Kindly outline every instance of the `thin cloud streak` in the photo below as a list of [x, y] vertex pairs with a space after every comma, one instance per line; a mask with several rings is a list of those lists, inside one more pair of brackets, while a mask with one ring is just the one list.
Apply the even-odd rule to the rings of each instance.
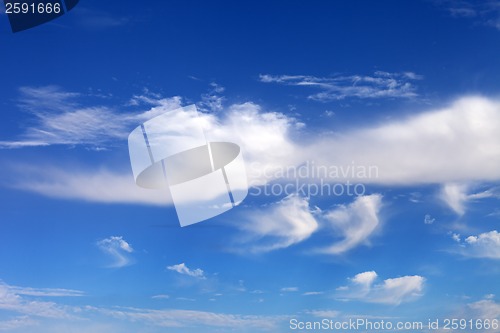
[[410, 81], [421, 80], [422, 77], [412, 72], [394, 73], [378, 71], [371, 76], [363, 75], [354, 75], [344, 76], [340, 75], [329, 77], [319, 77], [303, 75], [276, 75], [262, 74], [258, 77], [262, 83], [274, 83], [291, 86], [310, 87], [322, 90], [318, 93], [310, 95], [307, 97], [312, 100], [321, 101], [341, 100], [348, 98], [373, 99], [384, 98], [412, 98], [417, 97], [416, 88]]

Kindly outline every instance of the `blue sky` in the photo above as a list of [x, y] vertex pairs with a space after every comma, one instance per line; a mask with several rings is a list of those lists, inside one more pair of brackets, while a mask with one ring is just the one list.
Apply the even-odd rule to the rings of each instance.
[[[2, 76], [0, 94], [0, 201], [0, 332], [291, 332], [290, 319], [307, 322], [331, 319], [340, 322], [356, 318], [396, 322], [440, 320], [447, 318], [500, 319], [499, 279], [500, 241], [500, 104], [498, 82], [500, 75], [500, 3], [496, 1], [390, 1], [227, 2], [148, 2], [83, 0], [72, 11], [51, 22], [23, 32], [12, 33], [5, 13], [0, 14]], [[128, 134], [147, 119], [195, 103], [215, 138], [240, 144], [250, 185], [249, 194], [240, 206], [207, 221], [181, 229], [169, 192], [141, 189], [134, 183], [127, 146]], [[328, 176], [290, 174], [302, 166], [331, 168]], [[356, 195], [316, 193], [319, 187], [346, 191], [348, 182], [362, 191]], [[427, 327], [409, 332], [431, 332]]]

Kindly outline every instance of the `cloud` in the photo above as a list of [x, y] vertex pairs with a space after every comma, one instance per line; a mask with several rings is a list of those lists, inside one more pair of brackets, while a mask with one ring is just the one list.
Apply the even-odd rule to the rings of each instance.
[[283, 292], [296, 292], [300, 289], [297, 287], [283, 287], [285, 288], [281, 288], [280, 291]]
[[253, 243], [250, 247], [250, 251], [257, 253], [270, 251], [285, 248], [303, 241], [311, 236], [318, 229], [318, 224], [309, 206], [308, 200], [297, 195], [290, 195], [279, 202], [259, 210], [254, 210], [245, 214], [244, 221], [237, 225], [248, 233], [250, 239], [245, 239], [244, 244], [251, 240]]
[[154, 299], [169, 299], [170, 297], [169, 295], [161, 294], [157, 295], [155, 295], [150, 298]]
[[379, 170], [375, 177], [362, 178], [357, 176], [359, 182], [389, 185], [405, 185], [457, 183], [472, 181], [491, 181], [500, 179], [500, 141], [497, 136], [500, 129], [500, 102], [480, 97], [462, 98], [446, 108], [418, 114], [403, 120], [390, 121], [384, 124], [351, 131], [317, 140], [310, 148], [311, 156], [310, 160], [315, 160], [317, 165], [345, 165], [354, 161], [361, 166], [375, 166]]
[[[31, 296], [18, 294], [14, 290], [23, 290], [30, 294], [37, 289], [33, 288], [16, 287], [0, 282], [0, 309], [17, 315], [4, 321], [0, 321], [0, 330], [12, 330], [36, 325], [38, 330], [47, 326], [52, 328], [45, 331], [49, 332], [69, 331], [56, 329], [52, 325], [53, 321], [41, 321], [55, 319], [58, 325], [64, 326], [67, 322], [69, 327], [74, 326], [76, 319], [79, 327], [88, 323], [99, 325], [99, 319], [96, 319], [95, 314], [101, 314], [106, 321], [107, 330], [101, 331], [113, 332], [118, 322], [122, 321], [126, 323], [139, 323], [151, 326], [165, 328], [198, 327], [202, 328], [207, 327], [238, 329], [246, 328], [242, 331], [253, 330], [273, 330], [281, 322], [288, 320], [283, 316], [266, 316], [231, 314], [213, 312], [171, 309], [165, 310], [158, 310], [143, 308], [112, 307], [112, 308], [90, 306], [90, 305], [78, 307], [43, 301], [33, 300]], [[46, 297], [42, 294], [52, 294], [52, 292], [46, 293], [46, 291], [58, 290], [58, 294], [74, 294], [75, 290], [57, 289], [40, 289], [44, 293], [38, 293], [37, 297]], [[112, 318], [116, 321], [108, 321]], [[90, 329], [86, 331], [96, 331]]]
[[12, 319], [4, 321], [0, 321], [0, 331], [6, 331], [17, 330], [24, 327], [34, 326], [37, 325], [37, 322], [27, 316], [19, 316]]
[[13, 187], [41, 194], [47, 196], [62, 199], [71, 199], [107, 203], [134, 203], [152, 205], [168, 205], [173, 203], [169, 192], [164, 190], [152, 190], [139, 187], [135, 184], [131, 171], [120, 172], [103, 169], [91, 170], [69, 168], [59, 168], [51, 166], [42, 167], [38, 167], [19, 165], [14, 165], [15, 172], [24, 175], [17, 177], [17, 183]]
[[417, 275], [386, 279], [381, 284], [374, 284], [379, 275], [374, 271], [360, 273], [349, 279], [349, 285], [338, 288], [338, 297], [347, 300], [357, 300], [370, 303], [397, 305], [402, 303], [411, 301], [422, 295], [424, 286], [425, 278]]
[[250, 329], [272, 330], [276, 328], [277, 324], [286, 319], [278, 316], [262, 316], [240, 315], [188, 310], [157, 310], [130, 308], [124, 308], [122, 309], [96, 309], [99, 313], [122, 320], [127, 320], [133, 322], [139, 322], [160, 327], [171, 327], [175, 328], [188, 327], [211, 327], [230, 328], [238, 330], [251, 328]]
[[416, 89], [409, 81], [420, 80], [422, 77], [412, 72], [392, 73], [377, 71], [372, 76], [358, 75], [343, 76], [339, 75], [330, 77], [318, 77], [302, 75], [279, 75], [275, 76], [267, 74], [259, 76], [261, 82], [268, 83], [275, 83], [294, 86], [310, 87], [321, 90], [321, 92], [311, 95], [307, 98], [314, 100], [321, 101], [341, 100], [347, 98], [359, 98], [363, 99], [368, 98], [412, 98], [417, 96]]
[[[469, 303], [461, 307], [454, 316], [456, 318], [472, 319], [474, 321], [483, 320], [487, 320], [491, 322], [496, 319], [496, 320], [500, 320], [500, 304], [496, 302], [492, 299], [487, 296], [491, 295], [486, 295], [484, 299], [475, 302]], [[500, 327], [496, 326], [493, 326], [488, 329], [488, 333], [489, 332], [495, 333], [500, 332]]]
[[14, 293], [18, 295], [30, 296], [45, 297], [80, 297], [85, 296], [84, 292], [76, 290], [65, 289], [55, 288], [38, 288], [40, 289], [32, 288], [28, 288], [12, 286], [8, 286], [9, 290]]
[[170, 266], [167, 267], [168, 270], [174, 271], [180, 274], [186, 275], [202, 279], [206, 279], [205, 274], [204, 276], [204, 271], [198, 268], [196, 269], [190, 269], [183, 263], [179, 264]]
[[306, 312], [314, 317], [321, 318], [335, 318], [340, 316], [341, 314], [341, 312], [340, 311], [332, 310], [310, 310]]
[[[495, 230], [483, 233], [476, 236], [473, 235], [468, 237], [462, 242], [460, 244], [459, 253], [466, 257], [475, 258], [500, 259], [500, 234]], [[459, 242], [459, 237], [457, 241]]]
[[433, 224], [435, 222], [435, 218], [432, 218], [430, 214], [426, 214], [424, 217], [424, 224]]
[[124, 240], [122, 236], [111, 236], [111, 237], [103, 239], [97, 242], [97, 246], [105, 253], [109, 255], [114, 261], [109, 267], [114, 268], [120, 268], [132, 264], [128, 254], [133, 253], [134, 251], [130, 244]]
[[305, 292], [301, 295], [306, 296], [311, 296], [320, 295], [324, 294], [324, 292], [318, 291], [311, 291], [309, 292]]
[[454, 0], [440, 0], [436, 3], [449, 12], [451, 16], [459, 18], [466, 18], [471, 19], [483, 25], [492, 27], [500, 30], [500, 7], [497, 1], [472, 1], [462, 0], [458, 1]]
[[447, 184], [443, 186], [440, 196], [443, 201], [454, 211], [459, 215], [463, 215], [465, 212], [465, 204], [467, 201], [468, 197], [466, 193], [467, 189], [468, 189], [466, 185], [462, 184]]
[[467, 203], [471, 201], [476, 201], [481, 199], [490, 198], [499, 198], [498, 189], [494, 188], [490, 189], [480, 192], [469, 194], [471, 185], [465, 184], [460, 184], [453, 183], [449, 184], [445, 184], [442, 188], [439, 196], [441, 200], [445, 202], [449, 207], [459, 215], [463, 215], [466, 210]]
[[347, 205], [341, 205], [337, 208], [330, 211], [326, 212], [324, 216], [327, 221], [328, 226], [337, 232], [343, 239], [329, 247], [321, 249], [320, 252], [334, 254], [340, 254], [352, 249], [357, 246], [363, 244], [369, 244], [369, 239], [379, 226], [380, 222], [379, 213], [382, 202], [382, 196], [378, 194], [357, 197], [354, 202]]
[[500, 319], [500, 305], [494, 301], [490, 299], [487, 299], [468, 304], [468, 306], [475, 314], [475, 318], [486, 319]]
[[120, 112], [112, 108], [100, 105], [82, 106], [83, 94], [67, 92], [56, 86], [45, 86], [43, 87], [24, 87], [20, 89], [21, 97], [19, 104], [21, 108], [30, 112], [35, 118], [35, 125], [26, 129], [20, 139], [9, 141], [0, 141], [0, 148], [20, 148], [30, 146], [65, 145], [77, 145], [96, 146], [107, 145], [118, 141], [125, 141], [130, 131], [143, 121], [166, 111], [180, 107], [181, 100], [179, 96], [166, 99], [157, 99], [156, 106], [146, 112]]
[[[53, 302], [34, 300], [28, 298], [25, 296], [40, 296], [38, 297], [50, 296], [54, 293], [53, 289], [38, 290], [31, 288], [23, 288], [11, 286], [0, 281], [0, 310], [10, 311], [15, 313], [43, 318], [49, 318], [62, 319], [75, 318], [70, 308], [59, 305]], [[70, 296], [74, 296], [75, 291], [68, 291], [62, 292], [63, 289], [57, 289], [60, 297], [63, 294], [73, 294]], [[10, 325], [15, 324], [15, 321], [10, 321]], [[25, 317], [22, 317], [24, 322]]]
[[[283, 183], [297, 179], [286, 172], [307, 165], [317, 169], [323, 167], [330, 172], [326, 175], [313, 174], [309, 169], [307, 176], [299, 178], [302, 183], [324, 183], [335, 184], [350, 181], [357, 184], [400, 185], [442, 184], [448, 201], [458, 213], [463, 211], [463, 199], [457, 185], [500, 180], [500, 142], [497, 137], [500, 130], [500, 102], [482, 97], [468, 97], [457, 100], [448, 107], [420, 113], [414, 116], [334, 133], [311, 130], [297, 119], [277, 112], [268, 112], [255, 103], [234, 104], [215, 114], [201, 114], [208, 139], [214, 141], [231, 141], [240, 145], [247, 167], [249, 182], [254, 188], [275, 181]], [[53, 111], [32, 111], [38, 119], [34, 126], [27, 129], [20, 139], [0, 142], [0, 146], [13, 148], [30, 145], [64, 144], [103, 147], [125, 141], [129, 131], [145, 120], [179, 107], [181, 102], [180, 97], [162, 98], [158, 95], [146, 94], [155, 104], [147, 111], [120, 113], [113, 108], [98, 105], [82, 107], [78, 104], [79, 95], [53, 88], [30, 88], [24, 92], [26, 108], [31, 108], [38, 103]], [[52, 172], [35, 172], [36, 178], [14, 177], [22, 188], [55, 197], [81, 199], [102, 202], [169, 204], [168, 194], [133, 190], [134, 186], [124, 171], [80, 170], [59, 168]], [[190, 124], [194, 117], [171, 111], [172, 123]], [[90, 183], [103, 191], [92, 190]], [[365, 172], [374, 169], [373, 173]]]

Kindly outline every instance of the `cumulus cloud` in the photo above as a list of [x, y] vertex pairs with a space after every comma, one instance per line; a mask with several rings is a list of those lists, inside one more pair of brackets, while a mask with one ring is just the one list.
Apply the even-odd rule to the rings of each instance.
[[180, 274], [186, 275], [202, 279], [205, 279], [204, 271], [198, 268], [196, 269], [191, 269], [186, 266], [185, 263], [169, 266], [166, 268], [169, 270], [174, 271]]
[[377, 272], [373, 271], [360, 273], [349, 279], [349, 285], [338, 288], [338, 297], [347, 300], [357, 300], [365, 302], [385, 304], [398, 305], [404, 302], [412, 301], [422, 295], [424, 286], [425, 278], [417, 275], [386, 279], [382, 283], [376, 284], [375, 282], [378, 278]]
[[113, 263], [108, 266], [114, 268], [119, 268], [124, 267], [131, 264], [131, 260], [129, 257], [130, 252], [131, 253], [135, 251], [128, 242], [124, 240], [122, 236], [112, 236], [101, 240], [97, 242], [97, 246], [105, 253], [109, 255], [113, 259]]
[[495, 230], [483, 233], [476, 236], [472, 235], [467, 237], [464, 241], [460, 243], [459, 253], [466, 257], [477, 258], [500, 259], [500, 234]]
[[[238, 223], [239, 227], [248, 232], [253, 242], [251, 246], [250, 250], [254, 252], [265, 252], [278, 249], [285, 248], [303, 241], [310, 237], [318, 229], [318, 223], [311, 210], [307, 199], [294, 195], [290, 195], [279, 202], [262, 209], [252, 211], [247, 214], [243, 223]], [[245, 244], [250, 240], [245, 239]]]
[[369, 238], [376, 230], [380, 223], [379, 212], [381, 208], [382, 196], [378, 194], [357, 197], [354, 202], [347, 205], [342, 205], [337, 208], [327, 212], [324, 216], [327, 221], [327, 225], [337, 232], [337, 235], [342, 236], [341, 240], [326, 248], [321, 249], [320, 252], [335, 254], [341, 254], [361, 244], [369, 244]]

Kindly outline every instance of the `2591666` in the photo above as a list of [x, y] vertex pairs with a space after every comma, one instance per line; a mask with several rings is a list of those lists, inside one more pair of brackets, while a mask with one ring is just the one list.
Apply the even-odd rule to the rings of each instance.
[[42, 3], [34, 4], [36, 3], [17, 2], [12, 3], [5, 3], [6, 9], [6, 14], [58, 14], [62, 11], [60, 3]]

